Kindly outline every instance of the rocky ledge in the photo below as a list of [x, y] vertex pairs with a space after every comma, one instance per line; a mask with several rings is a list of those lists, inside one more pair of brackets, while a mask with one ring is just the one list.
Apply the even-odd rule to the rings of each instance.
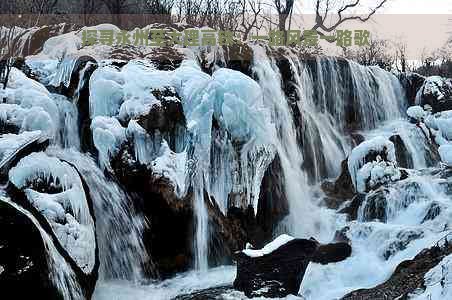
[[277, 297], [284, 297], [290, 294], [297, 295], [306, 270], [310, 261], [323, 264], [341, 261], [350, 256], [352, 251], [351, 246], [346, 243], [329, 244], [323, 245], [313, 239], [295, 239], [286, 235], [282, 235], [270, 243], [260, 250], [246, 249], [235, 254], [234, 258], [237, 262], [237, 275], [233, 285], [236, 290], [243, 291], [247, 297], [254, 297], [261, 296], [274, 298]]

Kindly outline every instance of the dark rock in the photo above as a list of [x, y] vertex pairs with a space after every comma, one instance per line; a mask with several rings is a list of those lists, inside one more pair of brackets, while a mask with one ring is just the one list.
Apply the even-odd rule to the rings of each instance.
[[400, 232], [396, 235], [397, 240], [389, 244], [389, 245], [383, 253], [383, 257], [387, 260], [391, 257], [398, 252], [405, 250], [412, 241], [424, 237], [424, 233], [422, 231], [410, 230], [405, 230]]
[[[134, 200], [149, 221], [149, 229], [145, 231], [145, 245], [152, 256], [160, 275], [165, 278], [179, 272], [187, 271], [192, 266], [194, 254], [192, 245], [196, 222], [193, 209], [194, 196], [191, 187], [181, 200], [176, 194], [172, 183], [166, 178], [154, 173], [147, 167], [136, 162], [133, 149], [129, 146], [125, 145], [118, 156], [112, 159], [111, 165], [119, 182], [134, 196]], [[259, 245], [263, 243], [261, 240], [265, 235], [255, 219], [253, 207], [240, 208], [231, 206], [225, 216], [217, 205], [215, 199], [210, 199], [205, 192], [204, 199], [207, 208], [210, 233], [210, 237], [208, 252], [208, 260], [210, 266], [220, 265], [232, 262], [232, 254], [236, 251], [244, 248], [246, 242], [251, 241]]]
[[181, 295], [178, 296], [171, 300], [217, 300], [222, 299], [222, 295], [233, 291], [232, 286], [222, 286], [220, 287], [216, 287], [202, 290], [193, 292], [193, 293]]
[[406, 168], [413, 168], [413, 162], [412, 158], [409, 154], [407, 148], [402, 139], [399, 135], [392, 135], [389, 140], [394, 144], [395, 148], [396, 160], [398, 164], [399, 167]]
[[365, 142], [365, 137], [361, 134], [353, 132], [350, 135], [352, 139], [352, 146], [353, 148], [357, 146], [363, 142], [364, 140]]
[[366, 194], [360, 193], [353, 197], [353, 198], [346, 206], [339, 211], [339, 213], [343, 213], [348, 215], [348, 219], [351, 221], [356, 220], [358, 216], [358, 212], [359, 208], [366, 198]]
[[[186, 134], [186, 122], [182, 104], [179, 96], [173, 87], [163, 87], [165, 88], [153, 90], [152, 93], [160, 102], [159, 106], [154, 104], [146, 115], [139, 116], [137, 122], [142, 127], [153, 137], [160, 135], [168, 142], [170, 149], [176, 152], [182, 151], [185, 145], [177, 145], [177, 142], [181, 140]], [[160, 145], [160, 139], [157, 139], [157, 145]]]
[[253, 51], [251, 47], [247, 44], [242, 44], [234, 43], [227, 46], [222, 46], [225, 54], [226, 67], [235, 70], [252, 77], [252, 71]]
[[268, 233], [266, 238], [264, 240], [270, 239], [275, 227], [289, 212], [289, 205], [288, 200], [285, 194], [284, 177], [279, 156], [277, 155], [265, 172], [261, 184], [258, 205], [257, 216], [256, 216], [258, 224], [262, 227], [263, 231]]
[[426, 286], [426, 283], [424, 279], [426, 273], [438, 264], [444, 258], [452, 253], [452, 243], [450, 243], [450, 236], [448, 236], [449, 242], [444, 245], [436, 245], [428, 249], [424, 249], [411, 260], [407, 260], [400, 263], [387, 281], [370, 289], [362, 289], [354, 291], [341, 298], [347, 300], [375, 300], [398, 299], [410, 299], [409, 295], [418, 290], [425, 290]]
[[15, 55], [22, 57], [26, 57], [30, 55], [34, 55], [40, 52], [44, 44], [49, 38], [69, 32], [76, 29], [78, 27], [75, 25], [70, 25], [62, 23], [63, 24], [47, 25], [38, 28], [34, 27], [24, 30], [21, 34], [17, 35], [14, 41], [17, 44], [23, 46], [14, 50], [16, 51]]
[[184, 59], [184, 57], [182, 53], [173, 47], [169, 46], [163, 46], [161, 47], [153, 47], [150, 53], [145, 55], [145, 59], [149, 60], [156, 66], [158, 70], [162, 70], [169, 71], [177, 69], [181, 64]]
[[347, 235], [347, 231], [348, 232], [350, 228], [349, 226], [346, 226], [340, 230], [337, 230], [335, 233], [335, 237], [334, 235], [333, 241], [341, 243], [345, 243], [350, 244], [351, 241], [350, 240]]
[[138, 123], [149, 132], [157, 130], [161, 132], [168, 132], [175, 129], [173, 128], [178, 124], [185, 125], [185, 118], [182, 105], [180, 98], [173, 87], [164, 87], [164, 88], [152, 91], [152, 94], [160, 101], [161, 105], [154, 105], [147, 115], [143, 116], [138, 119]]
[[434, 219], [441, 213], [442, 209], [440, 204], [436, 202], [432, 202], [434, 203], [431, 203], [421, 223], [424, 223], [430, 220], [432, 220]]
[[290, 294], [297, 295], [307, 267], [310, 261], [323, 264], [340, 261], [345, 259], [351, 255], [351, 248], [348, 244], [344, 243], [321, 245], [316, 241], [312, 239], [308, 240], [304, 239], [295, 239], [283, 245], [269, 254], [259, 257], [252, 258], [241, 252], [237, 252], [234, 257], [237, 262], [237, 274], [234, 284], [234, 288], [245, 293], [249, 297], [255, 297], [259, 296], [270, 297], [284, 297]]
[[[72, 283], [68, 282], [66, 283], [77, 290], [77, 292], [83, 295], [88, 299], [90, 299], [95, 287], [98, 276], [99, 265], [100, 263], [97, 242], [94, 240], [94, 261], [91, 269], [86, 269], [87, 266], [81, 265], [70, 254], [56, 235], [49, 219], [46, 217], [36, 208], [32, 204], [28, 199], [26, 193], [9, 182], [6, 189], [7, 193], [15, 203], [20, 205], [32, 215], [36, 219], [43, 231], [45, 231], [50, 238], [54, 246], [58, 253], [64, 260], [68, 264], [67, 268], [71, 269], [75, 275], [74, 279], [77, 285], [76, 287], [72, 286]], [[92, 201], [89, 192], [86, 182], [84, 182], [83, 178], [80, 178], [84, 189], [87, 202], [88, 202], [89, 212], [94, 222], [94, 214]], [[95, 227], [91, 228], [95, 231]]]
[[35, 298], [37, 294], [44, 299], [55, 300], [61, 300], [63, 299], [57, 288], [50, 279], [49, 275], [50, 271], [47, 262], [47, 250], [43, 240], [39, 228], [33, 223], [31, 219], [12, 205], [0, 200], [0, 234], [0, 265], [3, 271], [0, 271], [0, 285], [3, 295], [14, 295], [14, 299], [30, 299]]
[[418, 91], [417, 97], [417, 101], [419, 105], [423, 106], [427, 104], [431, 106], [433, 113], [444, 111], [452, 109], [452, 79], [449, 79], [437, 76], [427, 77], [422, 86]]
[[381, 222], [386, 222], [387, 218], [386, 209], [388, 204], [387, 196], [388, 190], [381, 188], [377, 190], [370, 193], [366, 196], [366, 200], [364, 204], [363, 213], [363, 221], [372, 221], [377, 220]]
[[341, 162], [341, 172], [338, 178], [333, 182], [327, 180], [322, 183], [321, 187], [327, 196], [336, 198], [344, 200], [352, 198], [356, 193], [355, 187], [354, 187], [351, 176], [348, 169], [348, 159]]
[[415, 73], [407, 72], [409, 73], [400, 73], [398, 76], [399, 80], [405, 91], [405, 94], [408, 100], [409, 106], [415, 105], [416, 95], [418, 91], [422, 86], [425, 80], [425, 77], [419, 74]]

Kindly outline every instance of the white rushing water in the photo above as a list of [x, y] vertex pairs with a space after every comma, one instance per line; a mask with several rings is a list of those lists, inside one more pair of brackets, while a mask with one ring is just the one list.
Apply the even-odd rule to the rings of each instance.
[[0, 201], [3, 201], [7, 203], [29, 218], [39, 231], [41, 235], [44, 245], [49, 254], [46, 257], [49, 268], [49, 278], [57, 288], [61, 295], [64, 299], [83, 300], [84, 296], [76, 278], [76, 275], [65, 259], [61, 255], [56, 248], [50, 236], [41, 226], [35, 217], [31, 213], [7, 198], [0, 197]]
[[143, 234], [146, 224], [143, 217], [134, 211], [131, 200], [114, 181], [108, 180], [92, 158], [73, 149], [60, 149], [55, 147], [47, 150], [49, 154], [69, 162], [73, 164], [82, 175], [90, 190], [90, 195], [92, 199], [96, 221], [96, 230], [100, 259], [100, 275], [101, 279], [117, 279], [130, 280], [134, 282], [140, 281], [143, 277], [142, 270], [143, 265], [150, 262], [150, 260], [143, 244]]
[[[261, 181], [269, 164], [278, 155], [281, 164], [284, 192], [289, 204], [289, 214], [279, 225], [276, 233], [287, 233], [299, 238], [313, 237], [323, 242], [331, 242], [337, 231], [347, 227], [353, 250], [352, 256], [343, 262], [326, 265], [310, 264], [300, 289], [304, 299], [327, 300], [339, 298], [353, 290], [375, 286], [388, 278], [401, 261], [411, 258], [424, 248], [428, 247], [450, 230], [452, 217], [448, 181], [429, 168], [437, 166], [424, 132], [405, 119], [406, 100], [400, 84], [395, 76], [376, 67], [365, 67], [350, 61], [327, 57], [318, 57], [311, 61], [299, 59], [299, 55], [288, 50], [284, 55], [290, 74], [281, 74], [278, 61], [270, 54], [272, 49], [252, 44], [254, 58], [251, 67], [253, 79], [239, 72], [215, 66], [210, 75], [203, 71], [196, 59], [183, 61], [181, 66], [173, 71], [161, 71], [147, 61], [131, 61], [121, 68], [101, 64], [91, 77], [85, 76], [90, 68], [90, 62], [79, 73], [81, 79], [73, 100], [48, 92], [44, 86], [26, 78], [19, 70], [13, 69], [11, 87], [2, 93], [15, 100], [2, 104], [2, 120], [11, 121], [23, 132], [41, 130], [50, 136], [52, 145], [45, 153], [74, 165], [88, 185], [93, 202], [100, 259], [100, 277], [93, 299], [141, 299], [164, 300], [202, 289], [232, 284], [236, 270], [234, 266], [209, 268], [211, 233], [209, 222], [210, 205], [216, 205], [225, 215], [231, 206], [246, 208], [250, 205], [257, 213]], [[163, 281], [144, 282], [143, 265], [153, 266], [143, 242], [143, 233], [147, 225], [142, 215], [134, 209], [132, 201], [116, 182], [105, 174], [112, 171], [109, 161], [126, 141], [133, 144], [135, 158], [157, 174], [168, 176], [179, 198], [186, 196], [189, 187], [193, 188], [195, 230], [193, 238], [194, 270]], [[409, 178], [388, 184], [385, 189], [368, 193], [360, 206], [357, 221], [347, 221], [345, 215], [319, 205], [324, 197], [318, 186], [323, 179], [336, 177], [340, 174], [342, 161], [349, 155], [353, 144], [349, 133], [359, 133], [367, 140], [377, 138], [385, 141], [396, 134], [402, 140], [412, 164]], [[160, 133], [150, 134], [135, 120], [162, 102], [151, 92], [164, 87], [172, 87], [181, 99], [187, 127], [174, 135], [176, 147]], [[53, 59], [53, 65], [34, 60], [32, 68], [41, 68], [42, 83], [68, 87], [76, 60], [80, 40], [77, 34], [71, 33], [65, 38], [75, 40], [54, 51], [52, 46], [65, 40], [59, 36], [46, 45], [40, 57]], [[88, 154], [81, 153], [78, 108], [79, 101], [89, 101], [89, 105], [94, 145], [99, 153], [98, 162]], [[65, 296], [77, 290], [70, 271], [56, 265], [62, 262], [48, 236], [42, 231], [43, 239], [50, 251], [49, 261], [53, 267], [52, 278]], [[81, 90], [89, 79], [90, 99], [79, 99]], [[244, 294], [227, 290], [224, 299], [244, 299]], [[426, 218], [429, 211], [439, 207], [440, 213], [432, 220]], [[201, 49], [185, 49], [194, 58], [202, 53]], [[288, 96], [287, 86], [293, 87], [292, 95]], [[66, 58], [56, 65], [55, 58]], [[354, 185], [358, 170], [353, 170]]]

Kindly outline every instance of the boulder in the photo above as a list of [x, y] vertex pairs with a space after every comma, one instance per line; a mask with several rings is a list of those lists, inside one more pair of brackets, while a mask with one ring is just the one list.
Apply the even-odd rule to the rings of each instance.
[[0, 182], [5, 182], [8, 178], [8, 172], [12, 166], [16, 165], [20, 159], [32, 153], [33, 152], [37, 152], [45, 150], [49, 144], [49, 138], [45, 136], [39, 135], [21, 145], [6, 157], [2, 157], [0, 164]]
[[[65, 270], [58, 280], [65, 280], [61, 287], [54, 279], [50, 286], [64, 294], [62, 298], [67, 298], [67, 293], [73, 294], [74, 298], [79, 297], [75, 293], [89, 299], [93, 292], [98, 277], [99, 261], [98, 247], [95, 232], [95, 221], [92, 201], [88, 186], [77, 169], [72, 164], [47, 156], [43, 151], [23, 157], [18, 155], [14, 164], [10, 164], [9, 181], [6, 187], [6, 195], [11, 198], [13, 205], [21, 206], [21, 212], [26, 215], [39, 230], [47, 252], [46, 257], [50, 257], [54, 260], [53, 264], [58, 264], [58, 271], [52, 264], [45, 274], [51, 279], [55, 272], [61, 272]], [[84, 193], [85, 197], [75, 200], [87, 202], [78, 204], [80, 211], [73, 211], [69, 189], [78, 188]], [[63, 179], [51, 171], [46, 176], [44, 170], [54, 170], [62, 167], [66, 168], [65, 174], [72, 179], [64, 189], [62, 183]], [[34, 162], [38, 161], [41, 169], [35, 167]], [[20, 284], [26, 284], [27, 280], [23, 279]], [[59, 266], [66, 263], [65, 267]], [[61, 299], [58, 295], [57, 299]]]
[[427, 105], [431, 105], [433, 113], [444, 111], [452, 109], [452, 79], [448, 78], [444, 78], [439, 76], [433, 76], [426, 78], [422, 86], [418, 91], [416, 97], [416, 104], [422, 106]]
[[282, 235], [260, 250], [256, 250], [248, 249], [235, 253], [234, 259], [237, 263], [237, 275], [233, 285], [236, 290], [243, 291], [247, 297], [258, 297], [260, 296], [273, 298], [278, 297], [284, 297], [291, 294], [297, 295], [306, 270], [310, 261], [323, 264], [341, 261], [345, 259], [351, 255], [351, 246], [346, 243], [342, 243], [322, 245], [314, 239], [294, 239], [286, 235]]
[[[153, 95], [160, 103], [152, 106], [148, 113], [138, 117], [137, 123], [148, 132], [151, 136], [156, 137], [161, 134], [164, 139], [168, 142], [170, 149], [177, 152], [182, 151], [177, 144], [186, 133], [186, 122], [182, 104], [179, 96], [173, 87], [162, 87], [164, 88], [151, 90]], [[161, 141], [161, 140], [154, 139], [158, 145]]]
[[41, 235], [41, 229], [25, 214], [10, 203], [0, 200], [0, 234], [0, 289], [4, 295], [14, 295], [14, 299], [32, 299], [39, 295], [42, 299], [56, 300], [62, 299], [61, 295], [49, 276], [50, 272], [47, 258], [49, 254]]
[[285, 192], [283, 172], [279, 156], [277, 155], [265, 172], [261, 184], [258, 204], [257, 217], [256, 215], [257, 221], [264, 231], [269, 234], [268, 239], [271, 239], [271, 235], [277, 225], [289, 212], [289, 204]]

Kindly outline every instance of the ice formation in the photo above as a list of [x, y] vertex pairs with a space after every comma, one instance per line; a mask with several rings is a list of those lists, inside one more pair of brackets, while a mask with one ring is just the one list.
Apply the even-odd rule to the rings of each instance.
[[[362, 181], [362, 178], [357, 178], [360, 174], [358, 171], [364, 166], [366, 162], [365, 160], [367, 155], [373, 152], [377, 154], [384, 154], [386, 157], [386, 161], [394, 163], [397, 163], [396, 160], [394, 144], [390, 141], [383, 137], [379, 136], [374, 138], [370, 140], [365, 141], [353, 149], [348, 159], [348, 169], [355, 187], [358, 187], [358, 181]], [[368, 169], [370, 165], [365, 168]]]
[[441, 145], [438, 150], [442, 161], [447, 165], [450, 167], [452, 167], [452, 145], [450, 144], [444, 144], [446, 145]]
[[4, 99], [3, 103], [0, 107], [1, 119], [8, 124], [11, 124], [17, 127], [22, 131], [27, 131], [40, 130], [51, 138], [55, 138], [56, 133], [60, 122], [57, 105], [52, 100], [48, 91], [43, 85], [25, 76], [22, 72], [15, 68], [12, 68], [7, 87], [8, 88], [0, 90], [0, 98]]
[[380, 157], [377, 157], [377, 161], [367, 162], [363, 167], [358, 170], [356, 177], [356, 183], [357, 191], [362, 193], [366, 192], [367, 188], [373, 189], [386, 183], [400, 179], [401, 175], [400, 171], [393, 162], [382, 161]]
[[426, 112], [424, 110], [421, 106], [412, 106], [407, 109], [407, 115], [412, 118], [418, 121], [420, 121], [426, 116]]
[[[28, 199], [35, 208], [47, 218], [60, 242], [83, 270], [88, 273], [92, 272], [95, 262], [95, 239], [94, 224], [80, 179], [75, 170], [67, 164], [55, 158], [51, 158], [42, 152], [38, 152], [30, 155], [20, 160], [16, 166], [10, 170], [9, 175], [10, 181], [20, 189], [24, 189]], [[40, 192], [33, 189], [33, 183], [47, 182], [49, 186], [62, 191], [55, 193], [50, 193]]]
[[[52, 137], [54, 143], [63, 147], [79, 149], [79, 133], [72, 130], [77, 122], [76, 107], [70, 100], [50, 94], [43, 85], [68, 86], [77, 58], [86, 55], [98, 60], [99, 68], [91, 75], [89, 105], [94, 145], [99, 154], [99, 164], [104, 169], [110, 168], [110, 159], [119, 153], [125, 143], [131, 143], [136, 161], [147, 166], [154, 175], [168, 178], [181, 199], [189, 186], [194, 187], [196, 223], [195, 254], [198, 268], [207, 268], [209, 228], [204, 198], [204, 190], [216, 201], [221, 211], [226, 214], [229, 205], [257, 208], [261, 180], [268, 165], [277, 154], [281, 162], [285, 192], [290, 205], [290, 215], [280, 227], [297, 237], [319, 236], [319, 240], [330, 241], [336, 231], [349, 226], [348, 236], [354, 247], [353, 257], [343, 262], [327, 266], [311, 264], [302, 287], [302, 293], [308, 299], [332, 299], [358, 288], [371, 287], [385, 280], [397, 264], [432, 244], [449, 224], [451, 213], [443, 180], [421, 170], [412, 178], [401, 180], [391, 136], [397, 133], [402, 139], [417, 170], [433, 166], [434, 162], [427, 162], [425, 156], [430, 129], [436, 137], [442, 161], [450, 165], [450, 111], [431, 116], [418, 106], [407, 109], [408, 116], [421, 122], [417, 125], [399, 120], [406, 108], [402, 90], [396, 77], [376, 67], [370, 68], [332, 58], [318, 58], [311, 67], [288, 50], [284, 55], [290, 66], [290, 79], [296, 101], [289, 107], [285, 87], [286, 79], [271, 55], [271, 49], [252, 44], [254, 58], [251, 67], [255, 80], [237, 71], [214, 66], [210, 75], [203, 71], [196, 59], [207, 50], [207, 64], [212, 65], [221, 54], [207, 47], [179, 49], [186, 59], [173, 71], [158, 70], [155, 65], [143, 60], [132, 60], [119, 68], [106, 59], [113, 49], [104, 45], [82, 47], [80, 30], [48, 39], [41, 53], [26, 60], [42, 83], [29, 79], [17, 69], [13, 70], [7, 89], [0, 92], [6, 103], [0, 104], [0, 120], [18, 128], [17, 134], [4, 135], [0, 141], [3, 157], [10, 155], [15, 148], [39, 133]], [[148, 258], [139, 236], [146, 224], [131, 212], [127, 195], [98, 168], [93, 160], [76, 150], [53, 148], [47, 152], [26, 157], [10, 174], [10, 179], [24, 189], [34, 175], [57, 178], [64, 189], [61, 193], [49, 194], [27, 189], [28, 198], [49, 220], [62, 242], [79, 260], [83, 245], [77, 243], [88, 239], [91, 233], [89, 217], [83, 217], [86, 207], [78, 175], [62, 158], [77, 166], [90, 187], [96, 213], [103, 279], [140, 279], [139, 265]], [[380, 191], [372, 190], [361, 205], [357, 221], [347, 222], [344, 216], [318, 206], [305, 168], [312, 161], [312, 185], [324, 178], [338, 176], [341, 162], [350, 151], [350, 143], [345, 136], [349, 129], [363, 129], [366, 140], [350, 152], [347, 168], [358, 192], [384, 185], [386, 201], [381, 200], [386, 221], [376, 222], [372, 204]], [[95, 299], [109, 298], [116, 292], [125, 297], [166, 299], [168, 285], [172, 295], [205, 287], [231, 284], [234, 267], [205, 273], [190, 273], [165, 282], [144, 287], [124, 287], [125, 282], [101, 283]], [[163, 88], [175, 89], [183, 108], [187, 133], [175, 136], [182, 146], [173, 148], [162, 132], [147, 132], [138, 120], [146, 117], [151, 109], [163, 105], [152, 92]], [[270, 253], [293, 238], [283, 234], [261, 250], [244, 249], [251, 256], [258, 257]], [[432, 204], [442, 208], [435, 219], [425, 219]], [[431, 78], [425, 86], [427, 92], [438, 93], [434, 83], [440, 79]], [[228, 201], [231, 194], [246, 195], [245, 199]], [[119, 29], [112, 25], [105, 24], [91, 29]], [[372, 152], [379, 154], [371, 161], [366, 161], [366, 155]], [[295, 119], [293, 109], [298, 109], [302, 120]], [[357, 117], [355, 124], [349, 124], [350, 114]], [[436, 277], [438, 270], [434, 270], [425, 279]], [[438, 293], [428, 286], [427, 293]]]

